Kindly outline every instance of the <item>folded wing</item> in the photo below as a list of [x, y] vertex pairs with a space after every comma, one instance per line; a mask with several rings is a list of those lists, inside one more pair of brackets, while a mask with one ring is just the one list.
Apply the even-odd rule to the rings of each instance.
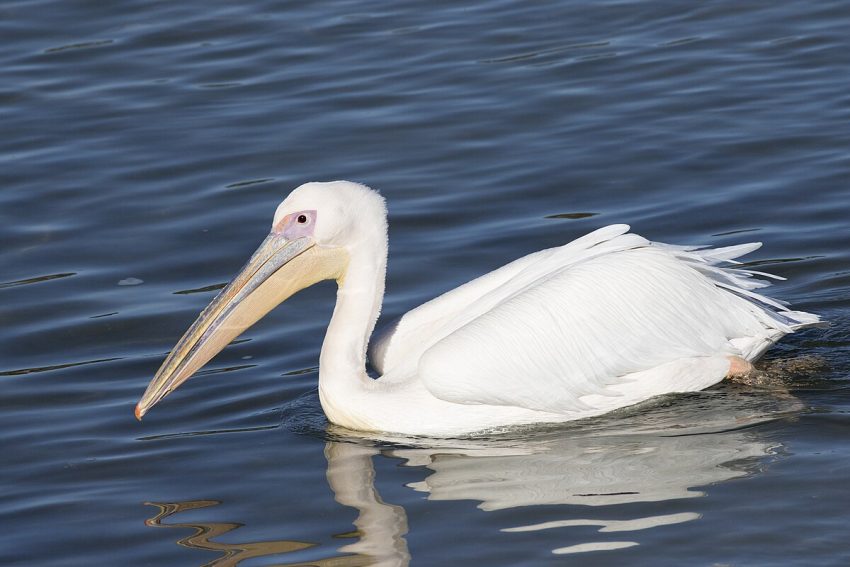
[[629, 232], [626, 225], [614, 225], [600, 229], [567, 245], [528, 256], [424, 305], [405, 316], [384, 347], [383, 363], [389, 367], [416, 364], [415, 372], [432, 395], [453, 403], [502, 405], [554, 412], [587, 410], [589, 400], [621, 395], [622, 388], [611, 387], [635, 379], [645, 382], [640, 389], [647, 398], [667, 390], [653, 391], [652, 368], [670, 368], [672, 361], [711, 358], [718, 382], [725, 372], [716, 365], [717, 356], [735, 355], [753, 358], [783, 334], [817, 321], [817, 316], [788, 310], [781, 304], [752, 291], [768, 284], [747, 270], [720, 267], [756, 248], [757, 244], [715, 249], [702, 249], [655, 244]]

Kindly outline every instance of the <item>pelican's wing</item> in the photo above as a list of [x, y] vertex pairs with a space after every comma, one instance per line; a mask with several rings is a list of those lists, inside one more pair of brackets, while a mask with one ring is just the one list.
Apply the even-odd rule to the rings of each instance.
[[555, 268], [567, 266], [572, 258], [578, 259], [587, 256], [587, 250], [629, 231], [629, 225], [620, 224], [607, 226], [590, 233], [561, 247], [543, 250], [528, 255], [468, 282], [408, 312], [392, 324], [378, 332], [369, 344], [369, 358], [372, 365], [381, 373], [388, 373], [417, 362], [425, 350], [457, 328], [491, 309], [525, 283], [546, 275]]
[[[681, 360], [730, 354], [750, 355], [798, 327], [818, 322], [814, 315], [787, 310], [783, 305], [753, 291], [767, 283], [753, 278], [750, 271], [718, 267], [760, 246], [753, 244], [711, 250], [655, 244], [628, 232], [628, 227], [620, 225], [603, 228], [565, 246], [520, 259], [520, 264], [490, 280], [491, 286], [478, 285], [478, 298], [464, 297], [463, 286], [457, 296], [442, 296], [436, 306], [422, 305], [422, 311], [409, 321], [405, 333], [420, 336], [417, 349], [406, 340], [408, 360], [418, 360], [417, 375], [435, 397], [456, 403], [505, 405], [552, 412], [563, 412], [587, 409], [586, 400], [622, 395], [613, 386], [638, 378], [645, 399], [654, 395], [651, 369]], [[721, 380], [726, 369], [713, 364], [716, 381]], [[411, 357], [421, 348], [421, 357]]]
[[446, 326], [458, 313], [458, 306], [469, 305], [485, 294], [508, 283], [515, 276], [553, 251], [543, 250], [518, 259], [508, 264], [445, 293], [408, 312], [375, 334], [369, 345], [369, 358], [371, 363], [379, 373], [384, 373], [410, 361], [417, 361], [426, 348], [446, 334]]

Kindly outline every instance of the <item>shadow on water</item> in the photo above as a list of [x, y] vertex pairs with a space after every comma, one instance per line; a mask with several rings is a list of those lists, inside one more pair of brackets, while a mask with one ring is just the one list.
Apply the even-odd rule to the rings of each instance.
[[[285, 539], [247, 543], [222, 543], [212, 540], [227, 533], [229, 542], [235, 541], [233, 532], [242, 524], [213, 522], [164, 523], [183, 512], [217, 504], [215, 500], [152, 504], [160, 510], [146, 525], [195, 530], [193, 535], [176, 540], [179, 545], [224, 553], [222, 557], [207, 565], [233, 565], [250, 558], [277, 555], [293, 557], [295, 565], [407, 565], [412, 557], [406, 540], [409, 508], [437, 501], [475, 501], [483, 512], [518, 510], [499, 529], [501, 538], [518, 538], [531, 532], [541, 536], [554, 555], [619, 549], [641, 545], [642, 534], [654, 528], [698, 521], [702, 516], [694, 500], [706, 495], [708, 487], [761, 472], [768, 462], [783, 455], [782, 445], [762, 433], [761, 425], [798, 414], [804, 404], [786, 392], [744, 391], [733, 386], [692, 394], [662, 398], [640, 408], [571, 425], [512, 432], [471, 439], [442, 440], [368, 435], [331, 426], [324, 427], [327, 482], [337, 503], [357, 510], [353, 533], [334, 536], [358, 538], [333, 550], [311, 549], [312, 555], [305, 564], [298, 553], [319, 544]], [[396, 460], [423, 473], [422, 479], [405, 484], [412, 492], [424, 494], [426, 502], [411, 497], [404, 506], [383, 501], [375, 468], [381, 459]], [[284, 422], [286, 429], [304, 426]]]

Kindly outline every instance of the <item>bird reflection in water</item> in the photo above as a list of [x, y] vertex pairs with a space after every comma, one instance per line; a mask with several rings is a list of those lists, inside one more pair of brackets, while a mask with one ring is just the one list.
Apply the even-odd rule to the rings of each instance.
[[[403, 449], [391, 453], [406, 460], [408, 465], [424, 466], [434, 471], [423, 480], [409, 486], [428, 495], [428, 501], [474, 500], [483, 511], [496, 511], [529, 506], [560, 506], [543, 510], [534, 522], [514, 524], [502, 528], [502, 533], [546, 532], [545, 540], [554, 554], [561, 554], [620, 549], [640, 545], [640, 539], [634, 532], [698, 520], [702, 516], [694, 510], [680, 511], [685, 500], [705, 495], [702, 488], [756, 472], [765, 457], [776, 453], [777, 447], [762, 441], [746, 430], [678, 436], [620, 435], [553, 439], [536, 447], [470, 448], [456, 452], [443, 450], [439, 452]], [[669, 507], [677, 512], [658, 514], [658, 507], [647, 507], [655, 513], [635, 516], [635, 503], [680, 501]], [[586, 527], [598, 527], [597, 535], [589, 537]], [[584, 528], [573, 532], [567, 530], [574, 527]]]
[[190, 548], [224, 553], [221, 557], [204, 565], [209, 566], [224, 567], [236, 565], [241, 562], [252, 558], [293, 552], [308, 548], [315, 544], [287, 540], [246, 543], [223, 543], [212, 541], [212, 539], [238, 529], [243, 524], [222, 522], [172, 523], [164, 523], [164, 520], [175, 514], [217, 505], [221, 502], [214, 500], [198, 500], [192, 501], [169, 503], [148, 502], [145, 504], [159, 508], [159, 513], [145, 521], [145, 526], [156, 527], [191, 529], [195, 533], [177, 540], [177, 544]]
[[[353, 532], [336, 536], [358, 538], [332, 551], [311, 550], [308, 563], [294, 562], [285, 565], [363, 565], [406, 566], [411, 558], [405, 538], [408, 529], [406, 508], [383, 502], [376, 488], [374, 456], [403, 460], [406, 466], [423, 467], [429, 474], [408, 487], [427, 496], [428, 501], [475, 500], [482, 511], [500, 511], [522, 507], [539, 507], [540, 514], [522, 513], [526, 521], [510, 520], [502, 527], [502, 538], [534, 537], [556, 554], [611, 550], [640, 545], [640, 531], [700, 520], [697, 503], [688, 507], [687, 501], [704, 495], [704, 487], [756, 473], [770, 456], [779, 454], [780, 445], [762, 438], [755, 426], [766, 419], [758, 410], [765, 410], [765, 398], [730, 396], [740, 404], [731, 411], [727, 406], [713, 416], [695, 410], [693, 426], [684, 425], [679, 410], [667, 415], [663, 409], [648, 413], [637, 412], [633, 421], [627, 416], [566, 431], [559, 429], [522, 436], [445, 441], [425, 447], [398, 446], [399, 440], [366, 438], [355, 432], [333, 428], [328, 432], [336, 440], [326, 441], [327, 479], [336, 501], [359, 512]], [[296, 553], [317, 544], [285, 540], [237, 544], [212, 541], [240, 526], [234, 523], [163, 523], [165, 519], [182, 511], [215, 505], [215, 500], [156, 505], [161, 512], [147, 522], [150, 526], [192, 528], [196, 534], [178, 540], [181, 545], [224, 553], [222, 558], [208, 565], [234, 565], [249, 558]], [[634, 503], [671, 502], [667, 510], [651, 505], [644, 516]], [[784, 414], [775, 407], [769, 413], [774, 419]], [[423, 505], [421, 500], [411, 498], [408, 506]], [[776, 400], [787, 409], [790, 399]]]
[[[192, 501], [169, 503], [146, 502], [146, 504], [158, 508], [158, 513], [144, 522], [146, 526], [153, 527], [187, 529], [194, 530], [193, 534], [177, 540], [178, 545], [193, 549], [223, 553], [221, 557], [204, 564], [204, 567], [229, 567], [239, 565], [241, 562], [256, 558], [288, 554], [315, 547], [315, 543], [287, 540], [279, 540], [239, 543], [226, 543], [212, 540], [234, 531], [244, 525], [239, 523], [221, 522], [166, 523], [163, 521], [175, 514], [221, 504], [215, 500], [198, 500]], [[321, 567], [357, 567], [376, 564], [374, 558], [367, 555], [347, 555], [305, 562], [287, 563], [282, 565], [306, 565]], [[358, 537], [356, 534], [345, 534], [345, 537]]]
[[[338, 503], [358, 509], [360, 516], [354, 521], [355, 531], [337, 536], [341, 538], [358, 538], [355, 542], [344, 545], [337, 550], [344, 555], [293, 563], [283, 565], [307, 565], [320, 567], [405, 566], [411, 561], [404, 536], [407, 532], [406, 513], [401, 506], [385, 504], [377, 493], [374, 483], [375, 473], [371, 457], [379, 451], [373, 448], [348, 443], [328, 442], [325, 451], [328, 462], [327, 479]], [[146, 503], [158, 508], [159, 512], [145, 522], [147, 526], [156, 527], [192, 529], [195, 533], [177, 540], [180, 546], [223, 553], [221, 557], [204, 565], [211, 567], [229, 567], [254, 558], [288, 554], [315, 547], [315, 543], [288, 540], [280, 540], [244, 543], [224, 543], [212, 540], [237, 529], [244, 524], [224, 522], [164, 523], [165, 519], [179, 513], [221, 504], [214, 499], [173, 503]]]

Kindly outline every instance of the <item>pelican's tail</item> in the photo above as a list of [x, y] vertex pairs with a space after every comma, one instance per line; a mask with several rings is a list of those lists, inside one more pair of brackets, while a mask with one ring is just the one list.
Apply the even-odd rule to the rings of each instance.
[[652, 245], [667, 250], [707, 277], [716, 285], [744, 298], [757, 305], [768, 315], [777, 328], [784, 333], [790, 333], [804, 328], [829, 326], [818, 315], [802, 311], [790, 310], [787, 302], [777, 300], [755, 291], [772, 285], [765, 278], [776, 280], [786, 280], [780, 276], [747, 268], [736, 259], [760, 248], [763, 243], [755, 242], [717, 248], [711, 248], [703, 246], [679, 246], [663, 244], [653, 242]]

